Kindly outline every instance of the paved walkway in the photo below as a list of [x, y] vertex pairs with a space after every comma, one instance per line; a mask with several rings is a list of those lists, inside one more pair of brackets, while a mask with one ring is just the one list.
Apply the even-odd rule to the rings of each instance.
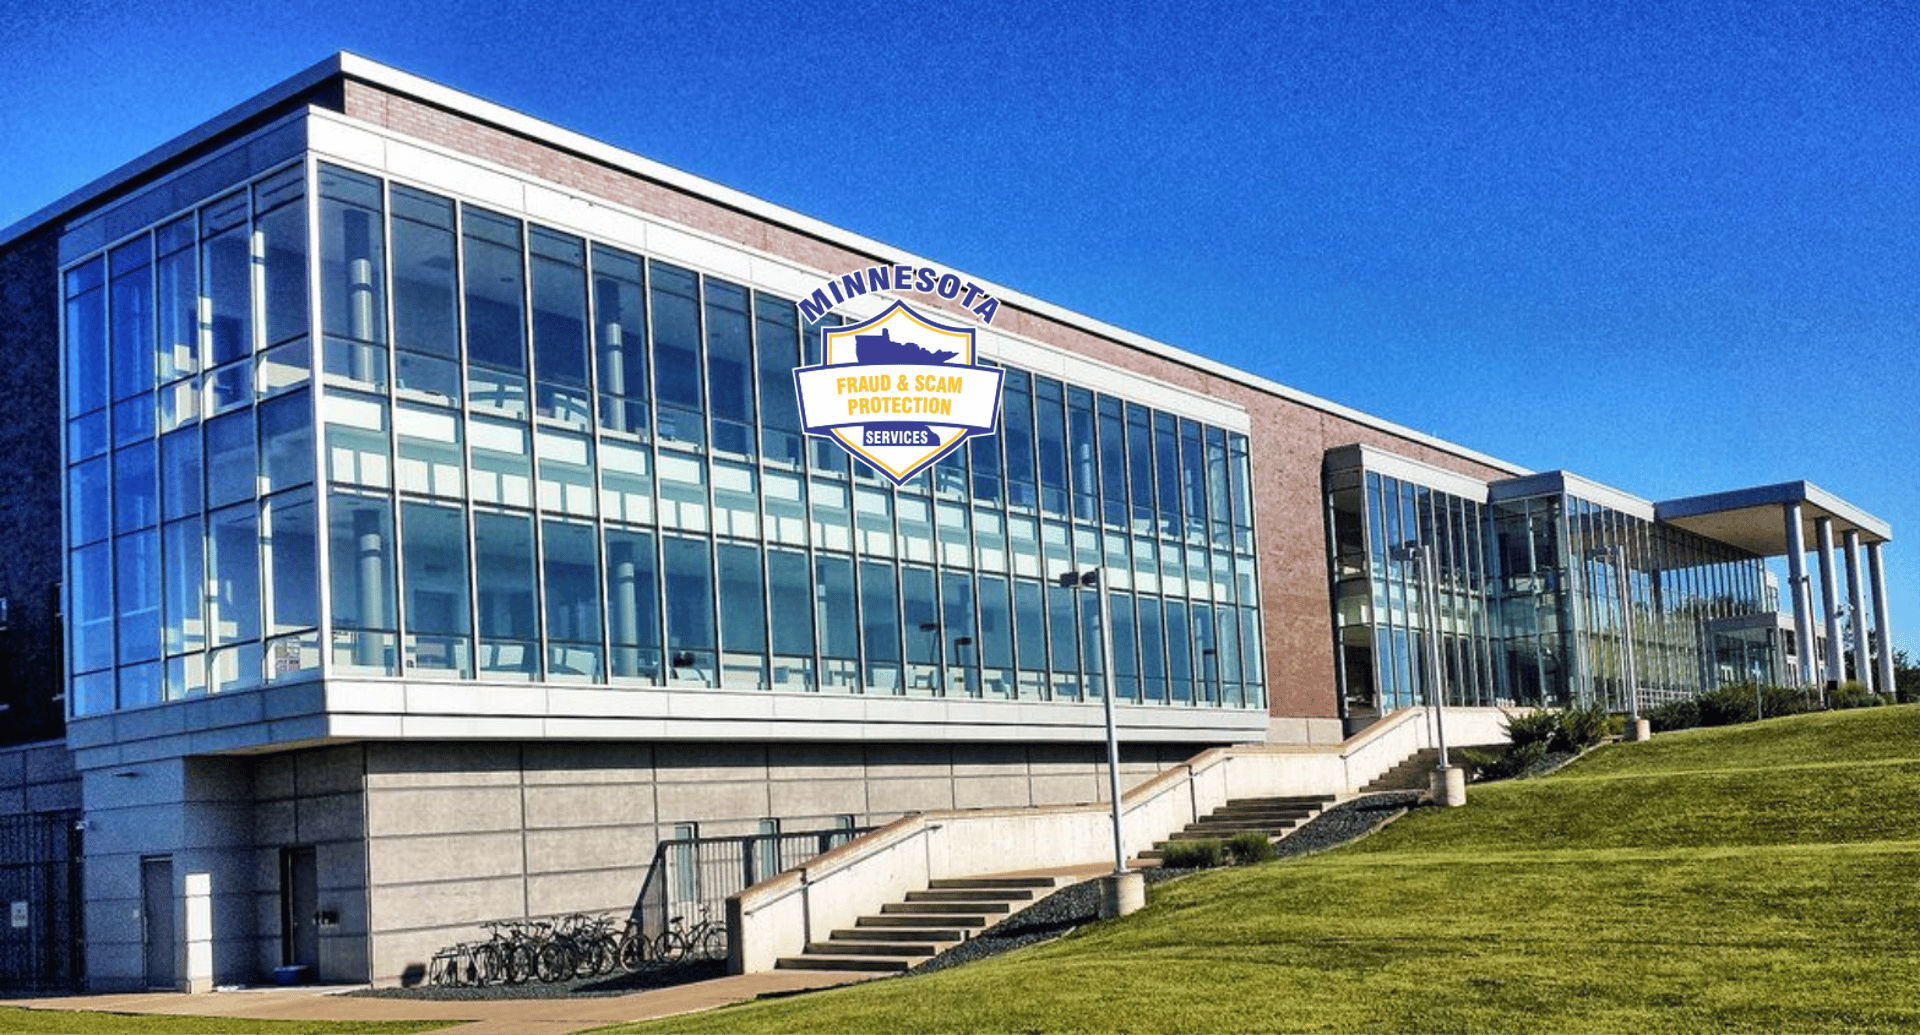
[[778, 971], [769, 973], [721, 977], [701, 982], [621, 996], [582, 996], [543, 999], [429, 1000], [338, 995], [352, 987], [258, 988], [193, 995], [161, 992], [110, 994], [0, 1000], [0, 1005], [55, 1009], [303, 1020], [447, 1020], [447, 1026], [433, 1031], [456, 1035], [561, 1035], [588, 1027], [675, 1015], [752, 999], [762, 994], [825, 987], [869, 979], [878, 974], [818, 971]]

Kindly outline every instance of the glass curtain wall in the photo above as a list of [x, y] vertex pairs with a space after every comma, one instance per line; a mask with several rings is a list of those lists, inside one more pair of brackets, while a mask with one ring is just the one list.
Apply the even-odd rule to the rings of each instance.
[[65, 271], [72, 706], [81, 715], [332, 670], [354, 675], [782, 689], [842, 693], [1083, 700], [1102, 695], [1096, 608], [1056, 586], [1060, 572], [1101, 567], [1112, 595], [1117, 683], [1124, 700], [1166, 705], [1265, 708], [1247, 437], [1032, 372], [1009, 369], [1002, 429], [899, 488], [800, 431], [790, 371], [819, 357], [821, 325], [803, 322], [794, 301], [406, 184], [320, 163], [278, 171], [70, 264]]

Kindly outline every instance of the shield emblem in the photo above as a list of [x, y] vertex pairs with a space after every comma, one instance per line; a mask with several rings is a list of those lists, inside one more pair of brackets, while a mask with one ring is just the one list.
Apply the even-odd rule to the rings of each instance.
[[826, 436], [898, 485], [961, 446], [970, 436], [997, 432], [1002, 370], [974, 364], [974, 330], [934, 321], [897, 300], [878, 316], [857, 324], [823, 329], [823, 364], [794, 371], [804, 430], [809, 434]]

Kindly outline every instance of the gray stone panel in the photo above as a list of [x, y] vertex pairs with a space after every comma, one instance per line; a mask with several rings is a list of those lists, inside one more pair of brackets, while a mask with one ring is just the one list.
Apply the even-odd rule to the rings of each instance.
[[299, 843], [310, 843], [360, 837], [363, 832], [363, 796], [357, 793], [339, 793], [300, 798], [296, 802], [296, 825], [292, 841]]
[[869, 777], [876, 780], [903, 777], [947, 776], [951, 773], [952, 753], [946, 744], [870, 744], [866, 752]]
[[575, 912], [628, 914], [638, 899], [645, 874], [644, 867], [573, 873], [540, 875], [529, 880], [529, 914], [537, 916]]
[[773, 782], [770, 786], [769, 814], [787, 820], [806, 816], [823, 817], [847, 814], [860, 815], [868, 810], [866, 783], [855, 775], [836, 779], [827, 778]]
[[655, 751], [655, 770], [660, 783], [693, 783], [739, 781], [764, 781], [767, 774], [767, 749], [761, 745], [706, 742], [681, 743], [670, 742], [657, 745]]
[[516, 786], [494, 786], [370, 791], [367, 796], [368, 832], [374, 836], [404, 835], [496, 830], [518, 830], [521, 826], [520, 789]]
[[907, 812], [954, 808], [952, 779], [944, 774], [940, 776], [899, 779], [883, 779], [876, 773], [868, 782], [869, 809], [873, 814], [894, 815]]
[[466, 928], [485, 920], [521, 916], [524, 903], [523, 881], [517, 877], [508, 878], [476, 879], [405, 885], [376, 884], [371, 893], [371, 911], [374, 932], [393, 932], [458, 925]]
[[767, 756], [772, 780], [842, 780], [861, 777], [866, 763], [867, 749], [863, 745], [851, 743], [799, 743], [768, 745]]
[[663, 783], [656, 788], [658, 798], [657, 815], [662, 826], [688, 820], [701, 820], [703, 832], [707, 832], [710, 824], [720, 820], [771, 816], [767, 783], [762, 779], [751, 782]]
[[545, 874], [571, 871], [616, 868], [644, 868], [651, 859], [658, 839], [655, 828], [649, 825], [640, 827], [605, 827], [539, 831], [526, 834], [526, 865], [528, 874]]
[[297, 794], [310, 795], [361, 790], [365, 769], [363, 750], [358, 744], [340, 747], [318, 749], [300, 753], [295, 758], [295, 786]]
[[953, 782], [954, 808], [998, 808], [1031, 805], [1029, 780], [1023, 775], [957, 777]]
[[556, 744], [529, 744], [525, 746], [525, 782], [529, 784], [652, 783], [653, 748], [647, 743], [560, 743]]
[[372, 839], [368, 846], [369, 865], [380, 885], [509, 877], [517, 879], [523, 872], [524, 860], [522, 835], [517, 832], [450, 834]]
[[528, 829], [537, 829], [557, 827], [650, 824], [655, 822], [652, 786], [645, 784], [600, 784], [584, 786], [529, 786], [524, 793]]
[[477, 743], [375, 743], [367, 746], [367, 780], [369, 788], [460, 787], [517, 785], [520, 781], [520, 750], [515, 744]]

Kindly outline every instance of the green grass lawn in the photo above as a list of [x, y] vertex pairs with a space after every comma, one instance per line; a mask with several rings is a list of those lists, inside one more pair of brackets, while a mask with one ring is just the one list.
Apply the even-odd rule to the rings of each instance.
[[973, 966], [605, 1030], [697, 1032], [1814, 1031], [1920, 1031], [1920, 705], [1793, 717], [1729, 729], [1690, 731], [1602, 749], [1548, 778], [1472, 787], [1468, 808], [1419, 810], [1360, 844], [1313, 857], [1191, 877], [1156, 888], [1142, 913]]
[[247, 1018], [30, 1009], [0, 1005], [0, 1033], [35, 1033], [39, 1035], [67, 1035], [71, 1033], [124, 1033], [130, 1035], [225, 1035], [229, 1033], [281, 1033], [285, 1035], [351, 1035], [400, 1035], [449, 1027], [457, 1021], [318, 1021], [264, 1020]]

